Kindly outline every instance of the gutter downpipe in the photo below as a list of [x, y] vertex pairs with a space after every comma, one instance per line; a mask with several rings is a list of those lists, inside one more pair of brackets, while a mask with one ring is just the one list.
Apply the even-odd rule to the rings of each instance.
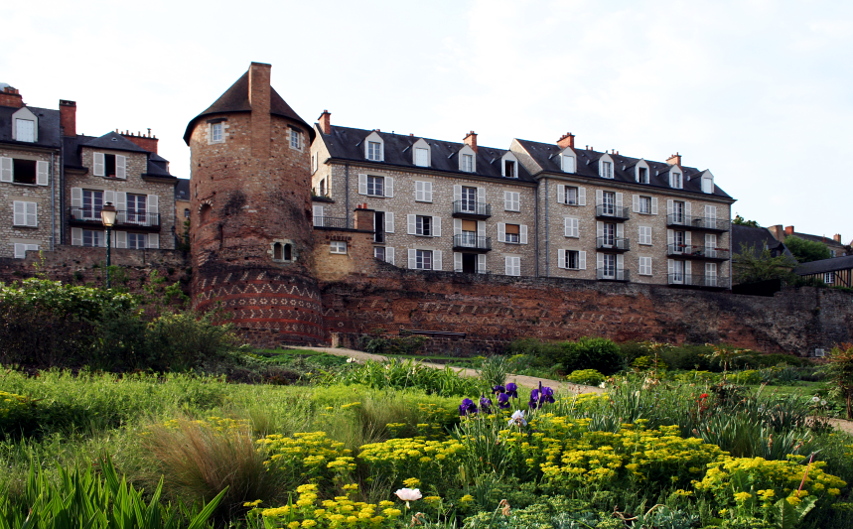
[[549, 182], [547, 176], [545, 179], [545, 230], [544, 238], [545, 244], [545, 276], [550, 278], [549, 240]]
[[349, 172], [349, 164], [347, 161], [345, 164], [345, 191], [346, 189], [345, 198], [345, 213], [346, 223], [345, 227], [350, 229], [350, 208], [349, 204], [350, 200]]

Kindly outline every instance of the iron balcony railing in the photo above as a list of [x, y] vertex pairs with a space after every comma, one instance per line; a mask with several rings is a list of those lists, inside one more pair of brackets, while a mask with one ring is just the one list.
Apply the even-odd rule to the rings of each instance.
[[725, 276], [699, 274], [675, 273], [673, 274], [668, 274], [668, 285], [674, 285], [712, 288], [730, 288], [731, 284], [730, 278]]
[[[123, 210], [116, 211], [116, 226], [124, 227], [128, 226], [151, 227], [160, 227], [160, 217], [159, 213], [142, 212]], [[97, 224], [102, 224], [100, 209], [97, 212], [90, 208], [71, 207], [70, 210], [70, 220], [75, 221]]]
[[630, 249], [629, 239], [604, 236], [600, 236], [596, 238], [596, 248], [602, 250], [627, 251]]
[[474, 271], [465, 271], [464, 269], [460, 268], [455, 268], [454, 271], [456, 273], [466, 273], [483, 274], [483, 275], [487, 274], [491, 274], [491, 271], [478, 269]]
[[343, 218], [337, 217], [319, 216], [315, 215], [313, 218], [313, 224], [315, 228], [336, 228], [338, 229], [347, 227], [347, 220], [344, 216]]
[[683, 226], [689, 228], [724, 232], [730, 230], [730, 221], [727, 219], [722, 219], [714, 217], [691, 216], [675, 213], [671, 213], [667, 215], [667, 226]]
[[600, 203], [596, 205], [595, 215], [600, 218], [602, 217], [606, 218], [627, 220], [629, 217], [629, 207], [618, 206], [607, 203]]
[[491, 237], [481, 237], [464, 233], [460, 234], [454, 235], [453, 244], [454, 248], [478, 250], [491, 250]]
[[596, 271], [596, 276], [598, 280], [625, 281], [629, 281], [629, 270], [624, 269], [612, 268], [598, 268]]
[[453, 215], [465, 216], [490, 217], [491, 215], [491, 205], [487, 203], [463, 200], [453, 201]]
[[678, 244], [668, 244], [667, 249], [668, 255], [675, 256], [691, 257], [701, 259], [713, 259], [728, 260], [730, 257], [730, 251], [726, 248], [709, 247], [705, 246]]

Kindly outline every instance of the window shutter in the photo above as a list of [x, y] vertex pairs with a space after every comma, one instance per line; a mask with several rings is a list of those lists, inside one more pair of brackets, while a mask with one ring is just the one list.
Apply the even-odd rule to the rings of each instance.
[[691, 233], [692, 232], [689, 231], [685, 232], [685, 236], [684, 240], [685, 244], [688, 249], [689, 250], [692, 245], [692, 240]]
[[462, 186], [460, 185], [454, 185], [453, 190], [453, 197], [454, 202], [457, 202], [462, 200]]
[[566, 253], [567, 251], [562, 249], [558, 249], [558, 267], [561, 268], [565, 268], [567, 267], [566, 260]]
[[618, 207], [622, 207], [623, 205], [623, 195], [625, 194], [617, 192], [615, 195], [616, 199], [616, 206]]
[[685, 202], [685, 214], [688, 218], [692, 216], [692, 204], [689, 202]]
[[710, 205], [706, 205], [705, 208], [705, 216], [710, 219], [716, 219], [717, 217], [717, 210], [716, 206]]
[[37, 215], [37, 211], [38, 207], [36, 202], [24, 202], [25, 206], [26, 224], [27, 226], [38, 227]]
[[658, 198], [656, 197], [652, 197], [651, 202], [651, 212], [654, 216], [658, 214]]
[[484, 273], [487, 271], [486, 258], [486, 254], [479, 254], [477, 257], [477, 269], [479, 273]]
[[505, 223], [498, 223], [497, 225], [498, 241], [501, 242], [505, 242], [506, 237], [505, 236]]
[[385, 193], [385, 197], [389, 198], [393, 198], [394, 194], [394, 179], [391, 177], [385, 177], [384, 180]]
[[[72, 208], [83, 208], [83, 197], [82, 188], [71, 187], [71, 204]], [[80, 216], [82, 217], [82, 213]]]
[[504, 209], [508, 211], [512, 211], [512, 205], [511, 192], [507, 191], [504, 191], [504, 199], [505, 205]]
[[647, 271], [649, 275], [653, 275], [653, 258], [648, 256], [647, 261]]
[[477, 221], [477, 231], [478, 237], [485, 237], [486, 235], [486, 226], [484, 221]]
[[460, 219], [453, 219], [453, 225], [454, 235], [460, 235], [462, 231], [462, 220]]
[[320, 227], [324, 226], [324, 206], [317, 205], [313, 205], [312, 209], [313, 211], [313, 225], [316, 226], [320, 226]]
[[598, 205], [602, 204], [603, 200], [603, 190], [597, 188], [596, 193], [596, 204]]
[[565, 217], [564, 220], [564, 236], [567, 237], [571, 237], [571, 220], [569, 217]]
[[639, 212], [640, 208], [639, 207], [640, 198], [639, 195], [634, 194], [636, 195], [633, 195], [633, 205], [632, 209], [634, 213]]
[[13, 201], [13, 224], [17, 226], [21, 226], [26, 225], [26, 211], [25, 202], [21, 201]]
[[462, 261], [462, 254], [458, 252], [454, 252], [453, 254], [454, 262], [454, 272], [458, 272], [462, 271], [463, 266]]
[[116, 177], [120, 179], [126, 179], [126, 156], [120, 155], [116, 155]]
[[407, 214], [407, 233], [411, 235], [416, 235], [416, 215], [412, 214]]
[[562, 184], [558, 184], [556, 187], [557, 191], [557, 203], [561, 204], [565, 204], [566, 203], [565, 194], [565, 190], [566, 186]]
[[18, 259], [23, 259], [26, 255], [26, 245], [21, 243], [14, 243], [14, 257]]
[[37, 177], [36, 181], [37, 185], [43, 186], [47, 186], [49, 183], [49, 162], [45, 161], [37, 161]]
[[123, 231], [115, 231], [115, 241], [114, 246], [117, 248], [128, 248], [127, 239], [127, 232]]
[[[146, 225], [159, 225], [159, 195], [147, 195], [147, 219]], [[159, 246], [155, 247], [159, 249]]]
[[601, 221], [597, 221], [596, 224], [596, 233], [597, 237], [603, 237], [604, 233], [603, 223]]
[[586, 204], [586, 192], [585, 188], [579, 186], [578, 191], [578, 205], [581, 206], [585, 206]]
[[432, 217], [433, 229], [433, 237], [440, 237], [441, 235], [441, 217]]
[[[126, 220], [127, 216], [127, 193], [125, 192], [117, 191], [115, 196], [116, 200], [116, 207], [118, 211], [118, 216], [117, 218], [120, 223], [122, 220]], [[147, 207], [146, 212], [147, 214]]]
[[596, 253], [596, 268], [599, 270], [604, 268], [604, 255], [600, 253]]
[[442, 251], [433, 251], [433, 270], [443, 270], [442, 257]]
[[386, 247], [385, 251], [386, 261], [388, 263], [392, 265], [396, 264], [395, 263], [395, 248], [393, 247]]
[[520, 224], [520, 243], [523, 244], [527, 244], [528, 242], [528, 229], [527, 225], [522, 224], [521, 226]]
[[580, 251], [579, 254], [579, 269], [586, 269], [586, 251]]
[[624, 226], [622, 223], [618, 223], [616, 227], [616, 237], [619, 238], [624, 238]]
[[616, 256], [616, 260], [617, 270], [624, 270], [624, 254], [619, 254]]
[[477, 188], [477, 192], [478, 210], [479, 208], [479, 204], [485, 204], [486, 202], [486, 189], [483, 187], [479, 187]]
[[149, 233], [147, 239], [147, 248], [158, 249], [160, 248], [159, 243], [159, 233]]
[[419, 181], [415, 181], [415, 200], [418, 201], [424, 201], [424, 182]]
[[512, 275], [512, 267], [513, 269], [512, 262], [513, 258], [509, 256], [505, 257], [505, 270], [504, 274], [507, 275]]
[[667, 244], [670, 248], [674, 243], [674, 231], [669, 229], [667, 231]]
[[690, 261], [685, 261], [684, 264], [685, 283], [689, 283], [691, 282], [692, 270], [692, 262]]
[[[103, 204], [111, 203], [114, 206], [116, 206], [116, 192], [111, 190], [105, 190], [103, 196]], [[100, 212], [96, 212], [96, 214], [98, 213]]]
[[367, 174], [358, 174], [358, 194], [367, 195]]
[[13, 182], [13, 162], [12, 158], [4, 157], [0, 157], [0, 182], [6, 182], [10, 183]]
[[674, 269], [675, 267], [674, 262], [672, 259], [668, 259], [667, 262], [667, 273], [669, 277], [669, 279], [672, 279], [672, 275], [674, 274]]
[[432, 194], [433, 194], [432, 186], [432, 182], [424, 182], [424, 200], [427, 202], [432, 202], [433, 200]]
[[394, 233], [395, 226], [394, 225], [394, 212], [385, 212], [385, 233]]
[[672, 215], [674, 210], [673, 201], [672, 199], [668, 199], [667, 202], [667, 213], [668, 215]]
[[93, 172], [94, 176], [105, 176], [105, 158], [104, 153], [95, 152], [93, 155]]

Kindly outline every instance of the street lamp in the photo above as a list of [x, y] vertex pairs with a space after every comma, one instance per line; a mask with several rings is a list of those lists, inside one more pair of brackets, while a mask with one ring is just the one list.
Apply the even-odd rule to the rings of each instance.
[[116, 219], [117, 211], [111, 202], [107, 202], [102, 208], [101, 213], [101, 219], [103, 224], [106, 229], [106, 243], [107, 247], [106, 264], [106, 287], [108, 290], [111, 286], [110, 277], [111, 255], [111, 231]]

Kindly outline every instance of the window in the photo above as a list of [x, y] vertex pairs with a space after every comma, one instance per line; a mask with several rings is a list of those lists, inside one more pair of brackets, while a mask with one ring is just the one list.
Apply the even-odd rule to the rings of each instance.
[[604, 178], [613, 179], [613, 166], [612, 162], [606, 161], [602, 161], [600, 165], [600, 176]]
[[686, 243], [686, 231], [673, 231], [673, 253], [681, 253], [685, 252], [687, 246]]
[[673, 188], [679, 189], [683, 188], [683, 184], [682, 173], [674, 170], [670, 172], [670, 186]]
[[612, 254], [600, 254], [602, 259], [602, 265], [601, 274], [602, 278], [609, 279], [616, 279], [617, 263], [616, 255]]
[[272, 256], [274, 261], [284, 262], [293, 260], [293, 254], [292, 245], [288, 243], [277, 242], [272, 245]]
[[290, 148], [301, 151], [302, 149], [302, 133], [296, 129], [290, 128]]
[[477, 205], [477, 200], [478, 192], [476, 187], [462, 186], [461, 189], [461, 211], [466, 212], [478, 212]]
[[374, 247], [374, 258], [379, 259], [377, 260], [385, 261], [386, 257], [386, 248], [384, 247]]
[[478, 223], [474, 220], [462, 219], [460, 223], [459, 222], [461, 231], [459, 239], [463, 246], [477, 248], [478, 246]]
[[718, 286], [717, 265], [716, 263], [705, 263], [705, 286], [714, 287]]
[[461, 154], [461, 162], [460, 170], [464, 172], [474, 172], [474, 154]]
[[82, 229], [82, 245], [89, 247], [100, 247], [105, 246], [105, 233], [101, 231]]
[[649, 184], [649, 172], [648, 168], [644, 167], [637, 167], [637, 182], [643, 184]]
[[186, 218], [189, 218], [190, 216], [190, 210], [189, 208], [185, 208], [183, 212], [183, 216]]
[[147, 200], [147, 195], [132, 194], [128, 193], [126, 196], [126, 222], [135, 224], [148, 225], [147, 218], [147, 210], [146, 206]]
[[48, 186], [49, 174], [49, 162], [45, 161], [40, 161], [8, 158], [6, 157], [0, 157], [0, 182]]
[[638, 204], [638, 212], [642, 214], [652, 214], [652, 197], [644, 196], [640, 196]]
[[652, 257], [645, 257], [641, 256], [639, 259], [639, 275], [643, 275], [650, 276], [652, 275]]
[[429, 250], [415, 250], [415, 268], [422, 270], [429, 270], [433, 269], [433, 251]]
[[[391, 198], [393, 197], [393, 178], [389, 177], [368, 175], [366, 174], [358, 174], [358, 193], [362, 195]], [[326, 191], [331, 190], [327, 187]]]
[[837, 256], [836, 250], [832, 249], [830, 249], [830, 256], [834, 258], [835, 257]]
[[223, 129], [224, 125], [222, 121], [214, 123], [210, 123], [210, 128], [209, 133], [210, 143], [224, 143], [224, 134]]
[[602, 194], [602, 213], [605, 215], [609, 215], [613, 216], [616, 212], [616, 192], [604, 191]]
[[[414, 235], [432, 237], [441, 237], [441, 218], [424, 215], [410, 214], [407, 217], [407, 234]], [[385, 215], [391, 215], [390, 212]]]
[[312, 174], [314, 173], [318, 170], [319, 160], [319, 154], [317, 153], [313, 153], [312, 158]]
[[329, 195], [328, 193], [329, 191], [326, 177], [320, 180], [319, 185], [319, 196], [326, 197], [330, 196]]
[[415, 150], [415, 166], [426, 167], [430, 166], [429, 159], [429, 151], [427, 148], [417, 147]]
[[579, 205], [579, 197], [578, 188], [573, 186], [565, 186], [565, 204], [570, 205]]
[[15, 140], [23, 142], [35, 142], [35, 121], [31, 120], [16, 118], [15, 121], [16, 131]]
[[506, 224], [505, 229], [505, 242], [519, 244], [520, 242], [520, 225], [514, 224]]
[[93, 174], [96, 176], [102, 176], [126, 179], [126, 156], [95, 152], [93, 155]]
[[26, 258], [26, 251], [39, 251], [39, 245], [35, 244], [15, 243], [14, 246], [14, 257], [17, 259], [22, 259]]
[[521, 276], [520, 263], [520, 257], [512, 256], [505, 256], [505, 274], [509, 276]]
[[384, 196], [384, 177], [375, 176], [367, 175], [367, 195], [372, 196]]
[[570, 173], [575, 173], [576, 169], [576, 161], [574, 156], [566, 155], [561, 155], [561, 167], [563, 172]]
[[432, 216], [415, 215], [416, 229], [416, 235], [427, 236], [433, 236], [432, 220]]
[[713, 177], [709, 177], [703, 176], [701, 182], [702, 192], [708, 194], [712, 194], [714, 191], [714, 184]]
[[433, 202], [432, 193], [432, 182], [426, 181], [415, 181], [415, 200], [418, 202]]
[[559, 250], [558, 257], [558, 267], [561, 268], [575, 270], [585, 269], [585, 254], [586, 252], [574, 250]]
[[716, 257], [718, 252], [717, 250], [718, 244], [717, 234], [705, 234], [705, 254], [709, 257]]
[[685, 280], [685, 261], [671, 260], [669, 262], [669, 269], [670, 283], [679, 284], [683, 284]]
[[672, 218], [673, 223], [681, 224], [685, 224], [685, 202], [681, 201], [673, 201]]
[[142, 233], [127, 233], [127, 247], [131, 249], [146, 249], [146, 234]]
[[565, 217], [564, 222], [565, 230], [565, 236], [570, 237], [579, 238], [579, 219], [571, 217]]
[[36, 227], [38, 226], [37, 217], [37, 203], [26, 201], [13, 201], [13, 225], [17, 226]]
[[652, 226], [639, 226], [639, 244], [644, 245], [652, 245]]
[[507, 152], [502, 159], [502, 176], [510, 178], [517, 178], [518, 165], [515, 158], [512, 154]]
[[825, 284], [834, 284], [835, 280], [835, 276], [834, 272], [826, 272], [825, 274], [824, 272], [823, 280]]
[[617, 231], [615, 223], [602, 223], [601, 225], [602, 233], [601, 231], [600, 245], [607, 247], [612, 247], [616, 246], [616, 233]]
[[504, 191], [505, 203], [505, 211], [520, 211], [520, 193], [516, 192]]
[[368, 141], [367, 150], [367, 159], [373, 161], [383, 161], [382, 150], [382, 143], [374, 141]]
[[92, 220], [100, 220], [100, 213], [103, 206], [103, 198], [104, 192], [97, 190], [84, 190], [82, 192], [82, 214], [81, 219]]
[[337, 254], [347, 254], [347, 243], [344, 241], [330, 241], [330, 253]]

